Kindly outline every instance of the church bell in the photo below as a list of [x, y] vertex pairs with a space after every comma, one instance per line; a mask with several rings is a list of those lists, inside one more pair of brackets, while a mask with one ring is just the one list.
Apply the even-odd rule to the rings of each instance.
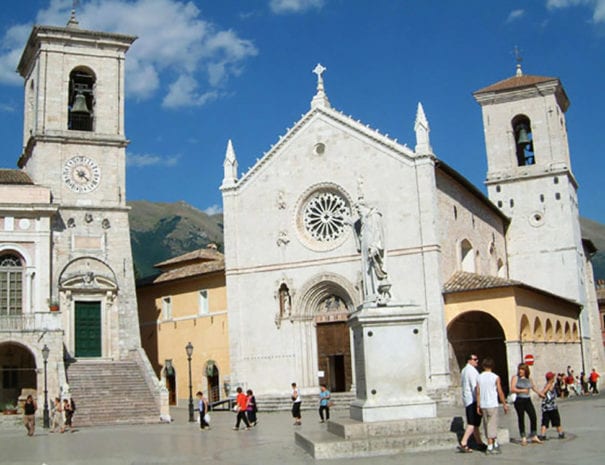
[[72, 113], [81, 113], [90, 114], [90, 111], [87, 106], [85, 97], [82, 93], [78, 92], [75, 97], [74, 99], [74, 103], [71, 110]]
[[527, 127], [524, 125], [519, 125], [517, 129], [517, 145], [520, 146], [525, 147], [531, 144], [531, 140], [529, 137]]

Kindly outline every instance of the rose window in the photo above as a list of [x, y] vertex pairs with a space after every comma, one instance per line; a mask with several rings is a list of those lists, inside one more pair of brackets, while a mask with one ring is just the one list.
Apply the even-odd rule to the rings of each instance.
[[346, 200], [336, 193], [332, 192], [320, 192], [309, 199], [304, 208], [303, 215], [304, 225], [307, 232], [316, 240], [322, 242], [330, 242], [336, 240], [341, 236], [347, 225], [346, 219], [349, 215], [349, 208]]

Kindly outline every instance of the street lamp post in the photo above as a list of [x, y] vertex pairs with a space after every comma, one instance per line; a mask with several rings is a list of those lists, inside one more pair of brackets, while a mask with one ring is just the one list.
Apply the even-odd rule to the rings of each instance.
[[193, 350], [194, 348], [190, 341], [185, 348], [187, 355], [188, 360], [189, 378], [189, 422], [194, 422], [194, 409], [193, 405], [192, 386], [192, 381], [191, 362]]
[[47, 368], [48, 358], [50, 350], [46, 344], [45, 344], [42, 350], [42, 354], [44, 363], [44, 397], [43, 420], [43, 428], [50, 428], [50, 423], [48, 403], [47, 377]]

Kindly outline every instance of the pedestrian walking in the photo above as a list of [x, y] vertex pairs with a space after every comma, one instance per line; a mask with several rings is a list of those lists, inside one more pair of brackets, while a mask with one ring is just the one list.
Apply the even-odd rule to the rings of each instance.
[[541, 433], [539, 437], [540, 440], [546, 440], [546, 431], [550, 424], [557, 429], [559, 439], [565, 439], [565, 434], [562, 429], [560, 415], [556, 404], [555, 377], [555, 373], [548, 371], [545, 376], [546, 383], [541, 393], [543, 397], [541, 404], [542, 417], [541, 422]]
[[25, 402], [24, 406], [24, 410], [23, 423], [27, 430], [27, 436], [33, 436], [35, 431], [35, 414], [37, 407], [32, 395], [28, 395]]
[[250, 424], [254, 426], [258, 425], [257, 413], [258, 409], [257, 408], [256, 400], [253, 391], [249, 388], [246, 393], [247, 395], [247, 408], [246, 413]]
[[483, 372], [479, 375], [477, 383], [477, 410], [478, 414], [482, 415], [486, 437], [488, 442], [487, 447], [486, 454], [500, 454], [501, 452], [499, 444], [497, 440], [498, 416], [498, 398], [503, 405], [504, 413], [508, 414], [508, 406], [502, 389], [500, 377], [492, 372], [495, 364], [492, 358], [487, 357], [482, 361]]
[[63, 407], [65, 418], [65, 430], [69, 429], [73, 433], [73, 417], [76, 409], [75, 405], [75, 401], [71, 398], [67, 399], [66, 397], [63, 402]]
[[519, 363], [517, 374], [512, 377], [510, 382], [511, 391], [517, 395], [514, 404], [518, 419], [518, 426], [521, 439], [521, 446], [527, 445], [527, 440], [524, 417], [526, 413], [530, 421], [530, 442], [537, 444], [543, 444], [537, 435], [537, 421], [535, 409], [532, 402], [530, 394], [532, 390], [542, 397], [540, 392], [536, 389], [535, 385], [530, 378], [530, 368], [524, 363]]
[[203, 430], [210, 427], [209, 421], [208, 406], [208, 401], [204, 396], [202, 391], [198, 391], [196, 394], [198, 401], [198, 408], [199, 414], [200, 428]]
[[246, 426], [246, 431], [251, 429], [246, 413], [247, 407], [247, 396], [243, 392], [242, 388], [238, 387], [236, 390], [237, 394], [236, 401], [236, 408], [237, 414], [236, 425], [232, 428], [235, 430], [239, 430], [240, 425], [242, 420]]
[[479, 428], [482, 418], [477, 410], [476, 387], [479, 374], [477, 369], [478, 363], [478, 357], [474, 354], [469, 354], [467, 358], [467, 363], [461, 373], [462, 400], [465, 407], [467, 425], [457, 450], [468, 453], [473, 451], [467, 444], [472, 434], [478, 447], [485, 447], [482, 441]]
[[295, 382], [291, 383], [292, 391], [291, 397], [292, 403], [292, 415], [294, 419], [294, 426], [298, 426], [302, 424], [301, 419], [301, 406], [302, 400], [299, 391]]
[[64, 426], [65, 422], [64, 412], [62, 403], [59, 397], [54, 398], [53, 408], [52, 421], [50, 432], [53, 433], [58, 430], [63, 434], [65, 430]]
[[[324, 423], [330, 419], [330, 413], [331, 393], [327, 388], [326, 384], [320, 384], [320, 395], [319, 393], [320, 398], [319, 409], [320, 423]], [[324, 418], [324, 412], [325, 414], [325, 421]]]
[[598, 379], [600, 378], [600, 374], [596, 371], [593, 367], [589, 376], [590, 391], [591, 391], [593, 395], [595, 395], [599, 393], [597, 385], [598, 383]]

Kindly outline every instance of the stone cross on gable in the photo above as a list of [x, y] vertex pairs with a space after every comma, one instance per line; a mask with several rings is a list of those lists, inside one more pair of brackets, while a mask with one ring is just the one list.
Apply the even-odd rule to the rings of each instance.
[[323, 89], [323, 78], [322, 76], [326, 69], [325, 67], [318, 63], [312, 72], [316, 74], [318, 79], [318, 90]]

